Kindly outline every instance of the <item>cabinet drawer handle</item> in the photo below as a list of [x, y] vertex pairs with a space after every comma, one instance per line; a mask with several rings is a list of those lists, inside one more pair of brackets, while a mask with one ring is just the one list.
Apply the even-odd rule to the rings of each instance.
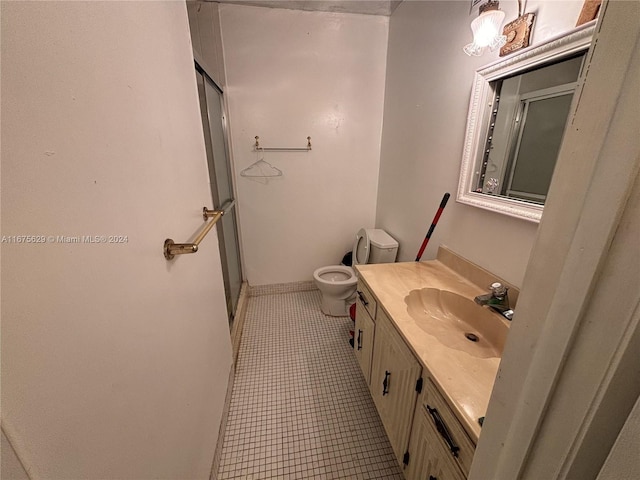
[[383, 382], [383, 390], [382, 394], [383, 396], [389, 393], [388, 390], [388, 380], [390, 376], [390, 372], [389, 371], [385, 371], [385, 376]]
[[360, 300], [365, 307], [368, 306], [369, 303], [366, 299], [366, 298], [361, 291], [357, 291], [357, 294]]
[[441, 435], [447, 444], [451, 452], [454, 457], [458, 457], [459, 447], [455, 443], [448, 430], [437, 409], [436, 408], [432, 408], [428, 405], [425, 405], [425, 407], [431, 416], [438, 431]]
[[362, 330], [359, 329], [358, 331], [357, 346], [357, 350], [361, 350], [362, 348]]

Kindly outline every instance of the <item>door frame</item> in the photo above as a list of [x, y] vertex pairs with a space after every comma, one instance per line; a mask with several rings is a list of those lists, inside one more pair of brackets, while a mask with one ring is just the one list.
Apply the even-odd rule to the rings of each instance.
[[[194, 50], [194, 66], [196, 71], [196, 75], [201, 74], [205, 82], [209, 81], [218, 92], [220, 94], [221, 110], [224, 116], [222, 124], [222, 132], [224, 140], [224, 148], [228, 163], [229, 171], [229, 179], [232, 196], [234, 203], [232, 207], [234, 210], [236, 222], [235, 223], [234, 235], [238, 249], [238, 254], [240, 281], [240, 288], [236, 302], [235, 309], [229, 312], [229, 319], [231, 328], [238, 312], [240, 293], [245, 278], [243, 257], [242, 259], [241, 237], [239, 230], [240, 221], [233, 161], [229, 131], [227, 103], [223, 88], [219, 85], [207, 71], [206, 67], [202, 65]], [[222, 222], [219, 222], [216, 226], [218, 237], [223, 275], [225, 281], [229, 276], [226, 261], [226, 246], [224, 242], [224, 236], [222, 233]], [[222, 208], [223, 206], [212, 183], [211, 185], [212, 199], [216, 208]], [[211, 143], [211, 139], [207, 140], [203, 127], [203, 135], [205, 135], [205, 146]], [[208, 164], [209, 175], [212, 175], [211, 168]], [[206, 95], [203, 101], [207, 104]], [[210, 120], [207, 116], [207, 122], [209, 125]], [[213, 174], [214, 178], [216, 174], [214, 168]], [[207, 115], [209, 114], [209, 108], [207, 107]], [[226, 281], [225, 288], [227, 288]]]

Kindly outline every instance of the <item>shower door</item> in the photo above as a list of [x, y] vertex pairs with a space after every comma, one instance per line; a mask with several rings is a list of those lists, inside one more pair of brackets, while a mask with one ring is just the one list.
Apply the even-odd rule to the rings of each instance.
[[222, 92], [201, 67], [196, 62], [196, 73], [201, 112], [211, 189], [215, 208], [227, 210], [217, 225], [217, 229], [229, 323], [231, 327], [238, 303], [242, 280], [239, 246], [237, 231], [237, 221], [226, 135], [226, 118], [224, 113]]

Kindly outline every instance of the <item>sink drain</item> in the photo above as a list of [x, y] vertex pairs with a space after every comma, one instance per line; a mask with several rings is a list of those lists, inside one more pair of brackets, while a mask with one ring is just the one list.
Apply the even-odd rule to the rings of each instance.
[[478, 342], [479, 341], [479, 337], [476, 334], [472, 333], [465, 333], [465, 337], [470, 341], [474, 342]]

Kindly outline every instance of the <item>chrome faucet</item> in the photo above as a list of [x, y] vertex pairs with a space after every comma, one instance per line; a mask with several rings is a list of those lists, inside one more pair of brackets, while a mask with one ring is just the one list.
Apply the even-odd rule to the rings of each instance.
[[511, 320], [514, 312], [509, 305], [508, 292], [508, 288], [498, 282], [496, 282], [490, 285], [490, 293], [477, 296], [473, 300], [480, 305], [486, 305], [497, 311], [509, 320]]

